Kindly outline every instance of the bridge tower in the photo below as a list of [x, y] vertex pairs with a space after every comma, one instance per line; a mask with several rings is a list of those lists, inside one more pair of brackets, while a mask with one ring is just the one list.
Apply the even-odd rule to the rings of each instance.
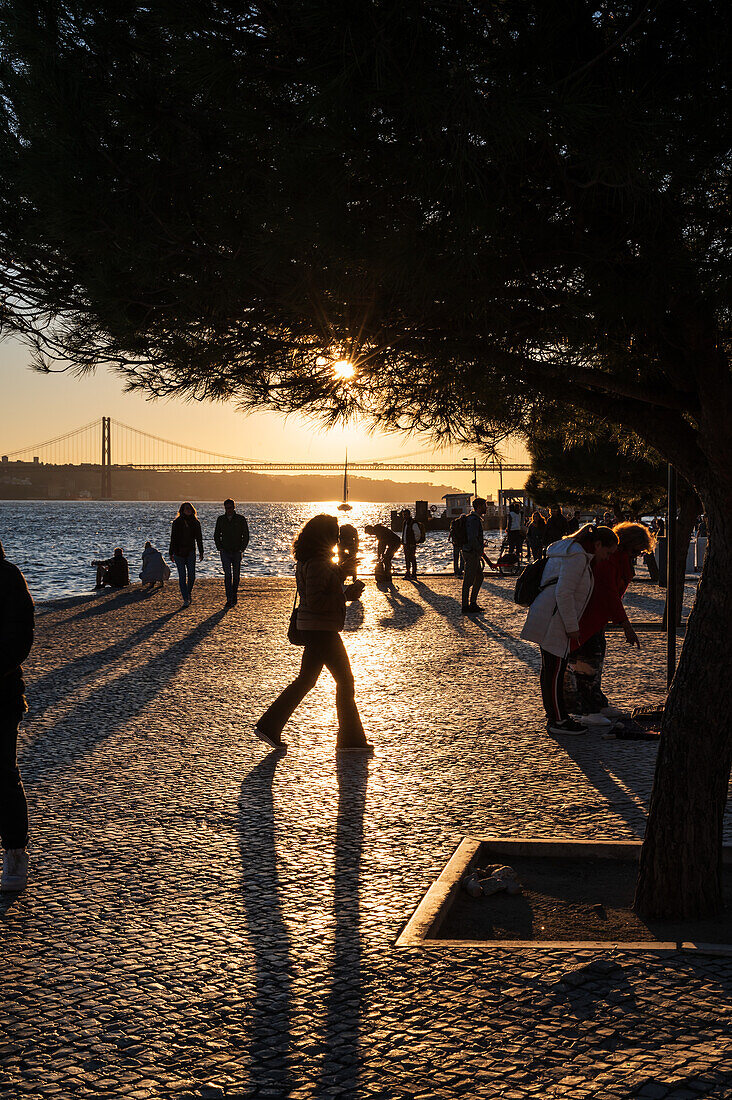
[[101, 472], [101, 491], [100, 495], [101, 499], [111, 499], [112, 495], [111, 478], [111, 417], [102, 417], [102, 449]]

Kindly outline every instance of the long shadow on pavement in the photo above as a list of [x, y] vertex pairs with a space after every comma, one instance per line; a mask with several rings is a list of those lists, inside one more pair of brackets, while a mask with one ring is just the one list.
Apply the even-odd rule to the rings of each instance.
[[96, 602], [91, 606], [86, 607], [60, 622], [69, 622], [91, 618], [111, 611], [123, 606], [143, 602], [150, 598], [156, 590], [146, 590], [139, 586], [130, 586], [108, 596], [102, 593], [97, 594], [94, 598]]
[[22, 769], [30, 776], [35, 774], [36, 783], [42, 783], [45, 776], [53, 769], [66, 766], [72, 762], [91, 753], [100, 744], [143, 710], [175, 676], [180, 666], [207, 634], [211, 632], [226, 614], [226, 609], [220, 609], [197, 625], [185, 636], [151, 660], [103, 684], [84, 697], [75, 708], [48, 728], [41, 728], [32, 741], [23, 748]]
[[130, 653], [132, 649], [154, 635], [165, 623], [178, 614], [179, 609], [166, 613], [144, 624], [136, 630], [103, 649], [84, 655], [57, 667], [38, 679], [28, 677], [30, 717], [40, 716], [62, 699], [70, 697], [78, 685], [93, 677], [107, 665]]
[[460, 588], [456, 587], [457, 598], [440, 595], [428, 586], [421, 579], [417, 578], [413, 582], [423, 600], [448, 621], [458, 635], [465, 636], [467, 632], [463, 624], [460, 607]]
[[473, 624], [480, 629], [488, 639], [496, 642], [519, 660], [538, 672], [541, 666], [541, 660], [539, 648], [535, 645], [521, 640], [516, 632], [504, 630], [491, 622], [487, 622], [479, 616], [471, 616]]
[[334, 891], [335, 941], [333, 962], [330, 970], [324, 1038], [325, 1052], [320, 1075], [320, 1096], [329, 1092], [342, 1098], [356, 1098], [358, 1094], [358, 1080], [360, 1064], [360, 1024], [362, 1009], [362, 953], [360, 923], [360, 880], [363, 849], [363, 827], [369, 767], [368, 759], [355, 754], [337, 759], [337, 774], [339, 792], [335, 846]]
[[392, 615], [380, 616], [378, 623], [379, 627], [390, 629], [403, 629], [413, 625], [424, 613], [424, 609], [415, 601], [406, 596], [394, 585], [379, 584], [378, 588], [392, 609]]
[[274, 750], [249, 772], [242, 782], [239, 801], [238, 829], [242, 869], [242, 882], [245, 917], [255, 958], [255, 995], [249, 1035], [251, 1085], [267, 1090], [268, 1095], [285, 1097], [295, 1084], [290, 1063], [292, 1019], [293, 982], [290, 939], [283, 912], [277, 863], [273, 791], [274, 776], [282, 754]]

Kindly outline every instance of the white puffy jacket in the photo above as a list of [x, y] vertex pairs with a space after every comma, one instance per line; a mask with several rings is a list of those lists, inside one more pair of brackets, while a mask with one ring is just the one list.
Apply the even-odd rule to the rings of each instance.
[[569, 652], [569, 635], [579, 630], [579, 620], [590, 598], [594, 585], [594, 578], [591, 566], [593, 555], [586, 552], [578, 542], [566, 537], [552, 544], [547, 549], [547, 563], [542, 574], [542, 589], [531, 605], [520, 638], [537, 643], [543, 649], [560, 657], [566, 657]]

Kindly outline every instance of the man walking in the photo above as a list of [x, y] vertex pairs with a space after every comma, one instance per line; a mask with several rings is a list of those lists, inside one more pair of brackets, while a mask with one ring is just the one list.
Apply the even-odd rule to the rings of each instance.
[[485, 499], [476, 497], [473, 501], [473, 510], [465, 520], [466, 542], [463, 548], [464, 573], [461, 596], [462, 614], [478, 613], [482, 610], [477, 603], [477, 596], [484, 578], [484, 534], [482, 520], [487, 508]]
[[4, 853], [1, 886], [2, 891], [19, 892], [26, 887], [28, 867], [26, 848], [28, 833], [27, 803], [17, 762], [18, 726], [27, 707], [21, 663], [26, 659], [33, 643], [34, 629], [34, 605], [22, 573], [6, 559], [0, 542], [0, 836]]
[[235, 502], [228, 498], [224, 503], [224, 515], [217, 517], [214, 534], [214, 542], [220, 553], [224, 573], [227, 607], [236, 606], [240, 575], [242, 556], [249, 543], [249, 530], [246, 518], [235, 511]]

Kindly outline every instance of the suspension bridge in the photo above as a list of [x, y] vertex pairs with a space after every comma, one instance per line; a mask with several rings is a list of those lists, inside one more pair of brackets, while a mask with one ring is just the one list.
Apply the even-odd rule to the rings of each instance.
[[[16, 463], [15, 469], [26, 465], [79, 466], [100, 466], [101, 499], [112, 499], [112, 474], [115, 469], [130, 469], [187, 472], [257, 472], [261, 473], [342, 472], [344, 463], [311, 461], [263, 461], [218, 453], [165, 439], [104, 416], [54, 438], [2, 454], [2, 464]], [[395, 455], [382, 459], [361, 461], [348, 459], [348, 471], [387, 474], [391, 472], [433, 473], [466, 471], [466, 460], [445, 462], [416, 460], [413, 455]], [[486, 458], [470, 459], [470, 466], [479, 471], [498, 474], [514, 471], [527, 472], [531, 469], [520, 446], [513, 445]]]

